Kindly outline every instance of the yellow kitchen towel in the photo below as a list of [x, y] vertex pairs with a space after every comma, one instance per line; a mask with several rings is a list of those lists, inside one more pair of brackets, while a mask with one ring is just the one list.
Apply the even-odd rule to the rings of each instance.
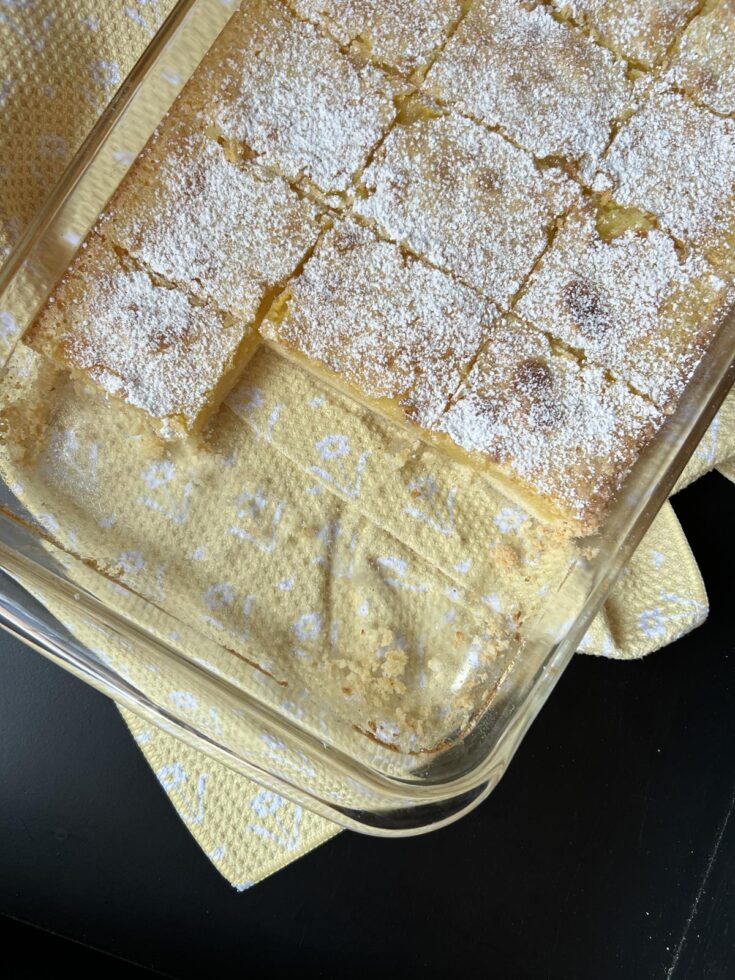
[[[0, 11], [0, 111], [5, 139], [0, 148], [0, 256], [6, 256], [116, 88], [174, 3], [169, 0], [69, 0], [62, 5], [49, 0], [6, 2]], [[225, 876], [239, 888], [254, 883], [338, 832], [336, 827], [225, 769], [163, 732], [124, 712], [125, 719], [162, 785], [198, 842]], [[333, 409], [314, 388], [311, 412], [299, 414], [299, 425], [311, 426], [308, 440], [290, 425], [289, 397], [303, 406], [305, 377], [294, 373], [284, 386], [283, 366], [265, 356], [258, 361], [259, 382], [240, 386], [229, 404], [232, 415], [258, 440], [265, 455], [275, 450], [295, 473], [311, 473], [335, 507], [345, 508], [359, 486], [359, 510], [387, 534], [399, 533], [384, 503], [385, 487], [359, 454], [353, 459], [345, 427], [360, 420], [340, 417], [340, 444], [333, 442]], [[664, 507], [582, 645], [585, 652], [621, 659], [638, 657], [667, 644], [702, 622], [707, 612], [706, 594], [695, 562], [671, 507]], [[451, 570], [455, 556], [461, 577], [482, 576], [483, 566], [461, 550], [473, 543], [453, 528], [453, 488], [440, 487], [429, 472], [416, 472], [396, 493], [409, 489], [414, 498], [411, 550]], [[723, 473], [735, 479], [735, 396], [729, 397], [679, 482], [681, 486], [719, 464]], [[186, 489], [165, 467], [148, 476], [149, 493], [140, 510], [170, 522], [189, 501]], [[73, 440], [58, 450], [77, 476], [90, 473], [91, 451], [74, 429]], [[146, 576], [133, 552], [127, 557], [129, 576]], [[160, 567], [152, 563], [148, 588], [162, 588]], [[66, 621], [70, 630], [82, 632], [82, 624]], [[15, 338], [8, 334], [0, 339], [7, 348]], [[321, 445], [320, 458], [308, 458]]]

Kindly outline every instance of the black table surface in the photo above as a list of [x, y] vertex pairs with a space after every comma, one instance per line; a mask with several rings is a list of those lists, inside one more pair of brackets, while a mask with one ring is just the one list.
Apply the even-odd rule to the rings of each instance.
[[258, 978], [299, 970], [304, 976], [423, 975], [454, 978], [480, 969], [485, 976], [505, 978], [735, 978], [735, 702], [732, 545], [735, 487], [714, 473], [675, 498], [675, 506], [701, 566], [712, 604], [709, 622], [674, 645], [641, 661], [621, 663], [576, 656], [498, 788], [479, 809], [449, 828], [420, 838], [386, 841], [346, 832], [249, 891], [238, 894], [219, 876], [179, 820], [110, 701], [7, 637], [0, 639], [0, 892], [0, 934], [5, 954], [14, 946], [22, 955], [4, 976], [37, 977], [43, 967], [74, 968], [82, 975], [112, 977], [152, 969], [177, 977], [216, 977], [240, 970]]

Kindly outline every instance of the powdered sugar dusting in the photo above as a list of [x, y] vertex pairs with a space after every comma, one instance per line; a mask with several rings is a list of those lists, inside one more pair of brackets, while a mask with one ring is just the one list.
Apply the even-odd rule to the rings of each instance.
[[579, 522], [594, 524], [629, 470], [641, 448], [661, 422], [661, 413], [648, 402], [632, 393], [625, 385], [607, 380], [603, 369], [589, 365], [581, 366], [574, 357], [554, 350], [543, 335], [508, 317], [493, 334], [492, 339], [436, 428], [466, 450], [492, 463]]
[[705, 252], [717, 268], [735, 269], [735, 120], [722, 119], [694, 105], [680, 95], [659, 89], [621, 129], [603, 161], [602, 171], [610, 181], [614, 197], [619, 204], [635, 206], [655, 215], [672, 234], [686, 243]]
[[682, 261], [670, 237], [653, 228], [645, 234], [631, 229], [608, 243], [599, 236], [592, 207], [570, 214], [515, 307], [517, 313], [540, 328], [555, 335], [654, 400], [661, 407], [668, 407], [678, 398], [714, 334], [727, 307], [727, 287], [702, 258], [691, 256]]
[[[359, 393], [377, 409], [443, 433], [566, 516], [593, 527], [649, 437], [678, 398], [715, 330], [725, 302], [725, 279], [735, 272], [735, 120], [715, 115], [732, 95], [731, 22], [735, 0], [724, 0], [693, 20], [662, 77], [633, 85], [626, 61], [591, 38], [638, 62], [657, 63], [700, 0], [477, 0], [469, 7], [461, 0], [252, 0], [234, 15], [113, 203], [100, 237], [94, 235], [27, 338], [33, 347], [93, 378], [106, 390], [178, 429], [193, 426], [256, 341], [247, 325], [286, 282], [262, 328], [263, 335]], [[624, 204], [654, 216], [610, 241], [601, 238], [582, 189], [562, 174], [562, 166], [602, 195], [602, 209]], [[362, 223], [328, 217], [307, 199], [315, 196], [357, 211]], [[427, 64], [441, 50], [420, 91], [399, 77]], [[515, 313], [499, 319], [522, 289]], [[549, 233], [566, 219], [549, 249]], [[565, 14], [584, 26], [559, 22]]]
[[297, 20], [273, 0], [254, 0], [233, 17], [221, 43], [211, 50], [201, 82], [202, 111], [227, 139], [241, 142], [289, 179], [308, 178], [324, 192], [346, 190], [353, 174], [361, 168], [370, 150], [396, 116], [394, 97], [405, 85], [371, 65], [358, 66], [340, 51], [336, 43], [310, 24]]
[[356, 41], [365, 46], [369, 56], [376, 61], [393, 67], [406, 74], [426, 63], [432, 54], [441, 44], [461, 11], [459, 0], [289, 0], [290, 5], [298, 15], [320, 26], [331, 34], [340, 45], [346, 46]]
[[472, 291], [443, 273], [403, 255], [397, 246], [377, 239], [370, 231], [345, 221], [326, 234], [299, 278], [292, 282], [287, 312], [283, 320], [264, 323], [264, 335], [325, 365], [369, 399], [393, 399], [409, 417], [425, 427], [436, 419], [460, 383], [461, 371], [471, 362], [491, 326], [494, 310]]
[[247, 319], [253, 318], [266, 290], [289, 276], [320, 232], [315, 206], [299, 198], [282, 179], [265, 174], [252, 164], [239, 168], [226, 160], [221, 146], [198, 133], [156, 143], [138, 166], [133, 178], [113, 202], [111, 218], [100, 230], [158, 274], [185, 287], [191, 293]]
[[369, 197], [356, 199], [355, 211], [376, 221], [383, 233], [429, 259], [433, 263], [460, 276], [500, 305], [507, 304], [547, 244], [547, 231], [553, 220], [581, 196], [575, 184], [556, 170], [539, 170], [532, 158], [500, 136], [462, 117], [447, 116], [420, 119], [408, 126], [393, 129], [362, 178]]
[[682, 36], [675, 50], [667, 77], [668, 82], [683, 89], [697, 100], [722, 115], [735, 115], [735, 0], [719, 0], [713, 7], [694, 18]]
[[563, 14], [572, 17], [578, 22], [587, 26], [598, 35], [601, 41], [624, 57], [650, 67], [662, 58], [680, 30], [686, 25], [687, 19], [696, 9], [700, 0], [552, 0], [553, 6]]
[[585, 34], [557, 22], [542, 5], [531, 9], [517, 0], [478, 0], [427, 75], [425, 91], [492, 126], [500, 126], [510, 137], [539, 157], [561, 155], [577, 165], [583, 177], [590, 175], [608, 141], [613, 121], [620, 115], [632, 97], [633, 88], [626, 78], [624, 63], [591, 41]]
[[85, 373], [107, 391], [159, 419], [181, 420], [190, 428], [208, 403], [209, 393], [216, 387], [247, 331], [242, 324], [230, 324], [224, 315], [208, 306], [193, 305], [182, 291], [154, 286], [145, 271], [124, 269], [110, 247], [102, 239], [92, 238], [73, 268], [72, 275], [62, 285], [53, 304], [36, 325], [30, 339], [34, 347]]

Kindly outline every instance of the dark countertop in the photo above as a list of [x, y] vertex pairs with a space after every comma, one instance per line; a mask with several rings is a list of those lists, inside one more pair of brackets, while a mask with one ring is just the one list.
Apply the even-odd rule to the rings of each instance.
[[203, 856], [161, 790], [111, 702], [8, 637], [0, 637], [0, 913], [4, 954], [16, 945], [25, 965], [10, 967], [9, 978], [38, 976], [44, 966], [75, 969], [82, 976], [126, 977], [137, 970], [96, 950], [179, 977], [216, 977], [235, 970], [277, 977], [294, 968], [306, 976], [395, 975], [462, 976], [478, 968], [493, 978], [700, 979], [735, 977], [735, 627], [732, 620], [735, 487], [714, 473], [675, 498], [675, 505], [703, 571], [713, 609], [708, 624], [666, 650], [639, 662], [613, 663], [582, 656], [575, 658], [497, 790], [479, 809], [449, 828], [424, 837], [386, 841], [345, 833], [246, 893], [236, 893]]

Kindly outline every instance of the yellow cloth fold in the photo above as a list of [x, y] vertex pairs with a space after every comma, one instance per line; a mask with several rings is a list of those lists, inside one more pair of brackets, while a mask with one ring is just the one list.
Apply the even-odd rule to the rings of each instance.
[[[0, 148], [0, 258], [5, 256], [56, 180], [97, 117], [173, 4], [172, 0], [110, 0], [102, 6], [94, 0], [33, 0], [0, 9], [0, 111], [5, 139]], [[125, 711], [125, 720], [162, 785], [192, 833], [218, 869], [239, 889], [252, 884], [339, 832], [336, 826], [249, 782]], [[707, 598], [697, 565], [670, 505], [665, 505], [582, 644], [583, 652], [619, 659], [637, 658], [670, 642], [697, 626], [707, 615]], [[309, 472], [342, 510], [356, 507], [386, 534], [401, 536], [393, 510], [385, 504], [425, 477], [414, 473], [414, 484], [386, 486], [385, 477], [348, 455], [323, 465], [308, 455], [330, 427], [317, 411], [300, 414], [296, 425], [287, 403], [304, 404], [303, 378], [284, 385], [273, 362], [263, 357], [257, 390], [240, 388], [230, 403], [233, 414], [270, 453], [274, 450], [298, 472]], [[483, 578], [482, 556], [470, 552], [473, 537], [452, 526], [452, 489], [444, 487], [415, 506], [409, 541], [400, 540], [414, 555], [429, 557], [449, 573], [461, 566], [462, 585], [471, 588]], [[735, 394], [729, 396], [678, 483], [678, 489], [715, 467], [735, 481]], [[176, 497], [174, 487], [155, 485], [148, 512], [171, 516], [185, 496]], [[339, 417], [341, 429], [362, 424], [360, 418]], [[15, 339], [0, 326], [0, 345], [7, 347]], [[67, 619], [71, 631], [82, 626]], [[268, 400], [278, 391], [278, 406]], [[303, 426], [312, 427], [302, 439]]]

